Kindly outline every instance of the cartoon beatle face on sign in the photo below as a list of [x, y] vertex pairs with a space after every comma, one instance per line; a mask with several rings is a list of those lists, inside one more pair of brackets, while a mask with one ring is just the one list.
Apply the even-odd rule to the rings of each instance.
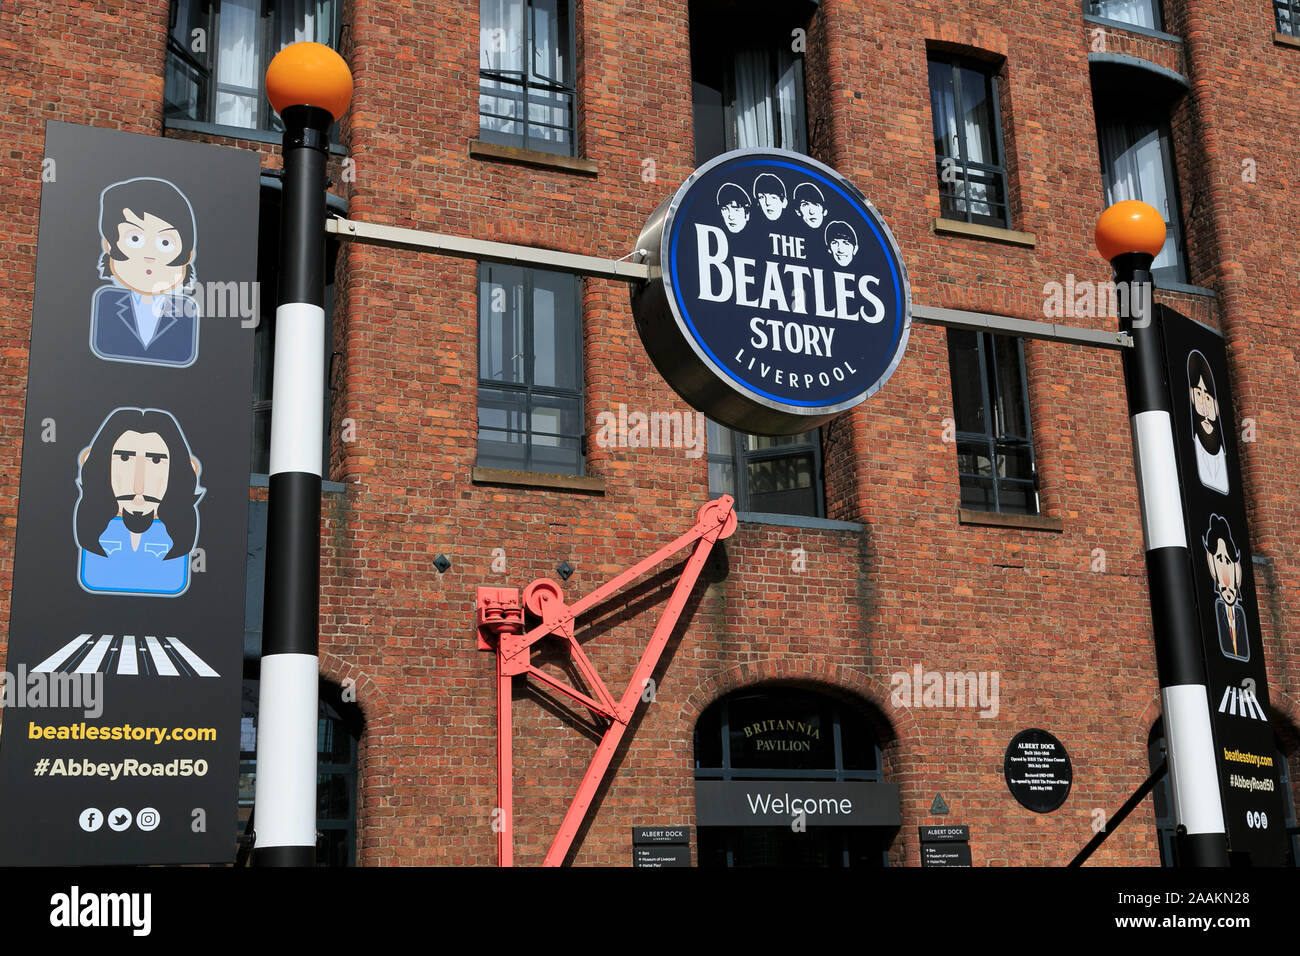
[[196, 227], [193, 209], [184, 194], [167, 180], [143, 177], [113, 184], [101, 192], [99, 209], [100, 277], [113, 283], [97, 289], [92, 300], [91, 348], [102, 359], [132, 363], [186, 367], [197, 359], [199, 310], [197, 301], [184, 290], [195, 287]]
[[770, 173], [760, 174], [755, 180], [753, 190], [755, 199], [767, 220], [775, 221], [782, 215], [788, 203], [785, 185], [779, 177]]
[[732, 183], [725, 183], [720, 188], [717, 195], [717, 201], [724, 224], [728, 231], [734, 234], [742, 231], [749, 222], [751, 211], [751, 201], [744, 189]]
[[1198, 475], [1203, 486], [1227, 495], [1229, 488], [1222, 432], [1223, 425], [1212, 372], [1205, 356], [1199, 351], [1194, 350], [1189, 354], [1187, 366]]
[[826, 218], [827, 212], [824, 195], [816, 185], [810, 182], [805, 182], [796, 187], [793, 197], [796, 210], [807, 226], [815, 229], [820, 227]]
[[834, 221], [828, 225], [824, 235], [827, 247], [837, 264], [841, 266], [847, 266], [859, 250], [856, 233], [848, 223], [841, 221]]
[[200, 462], [191, 455], [188, 443], [171, 413], [158, 409], [120, 408], [113, 411], [98, 430], [90, 446], [80, 453], [78, 483], [80, 493], [74, 514], [74, 534], [79, 550], [78, 581], [87, 592], [172, 596], [185, 592], [189, 582], [189, 556], [196, 546], [199, 524], [197, 507], [206, 490], [199, 486]]
[[1241, 601], [1242, 570], [1240, 553], [1234, 542], [1228, 521], [1216, 514], [1212, 515], [1202, 541], [1217, 596], [1215, 614], [1221, 651], [1226, 657], [1248, 662], [1250, 654], [1245, 614]]

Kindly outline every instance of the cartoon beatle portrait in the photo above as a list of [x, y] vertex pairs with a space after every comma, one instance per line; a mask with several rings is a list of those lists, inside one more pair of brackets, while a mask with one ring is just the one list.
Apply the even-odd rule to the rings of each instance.
[[771, 221], [777, 220], [784, 211], [788, 203], [785, 185], [781, 179], [772, 173], [765, 173], [760, 175], [754, 180], [753, 192], [760, 209], [765, 217]]
[[829, 224], [825, 231], [825, 239], [827, 247], [836, 263], [842, 266], [847, 266], [858, 251], [858, 245], [856, 233], [848, 223], [838, 220]]
[[1244, 662], [1249, 660], [1250, 652], [1245, 612], [1241, 602], [1241, 589], [1242, 573], [1240, 552], [1234, 542], [1228, 522], [1221, 516], [1213, 514], [1202, 540], [1216, 593], [1215, 615], [1221, 652], [1226, 657]]
[[719, 189], [717, 196], [717, 203], [725, 226], [732, 234], [741, 232], [749, 222], [751, 211], [751, 199], [742, 187], [732, 183], [725, 183]]
[[198, 504], [206, 492], [199, 484], [201, 468], [174, 417], [167, 410], [128, 408], [116, 408], [102, 423], [90, 445], [79, 454], [78, 499], [74, 513], [74, 536], [79, 549], [78, 581], [89, 592], [138, 595], [178, 596], [188, 588], [190, 568], [189, 556], [196, 546], [199, 527]]
[[796, 187], [793, 196], [796, 211], [808, 227], [815, 229], [819, 228], [827, 216], [827, 209], [824, 195], [816, 185], [810, 182], [805, 182]]
[[1228, 494], [1229, 488], [1221, 411], [1216, 394], [1214, 380], [1208, 361], [1200, 351], [1193, 350], [1188, 357], [1187, 369], [1192, 411], [1192, 422], [1198, 477], [1205, 487], [1223, 494]]
[[112, 282], [97, 289], [92, 298], [90, 343], [93, 353], [104, 360], [185, 368], [197, 359], [200, 315], [198, 301], [185, 290], [195, 288], [196, 226], [193, 210], [187, 198], [175, 185], [163, 179], [142, 177], [112, 184], [102, 191], [99, 204], [100, 277]]

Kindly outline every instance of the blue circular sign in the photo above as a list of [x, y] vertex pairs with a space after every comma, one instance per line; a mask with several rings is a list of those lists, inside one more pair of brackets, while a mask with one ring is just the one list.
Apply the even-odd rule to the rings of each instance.
[[878, 390], [901, 361], [910, 330], [910, 290], [899, 250], [886, 224], [859, 191], [829, 168], [801, 154], [777, 150], [739, 150], [719, 157], [697, 170], [651, 218], [638, 243], [662, 275], [633, 293], [634, 310], [644, 343], [662, 374], [693, 406], [735, 429], [771, 434], [803, 432], [857, 404]]

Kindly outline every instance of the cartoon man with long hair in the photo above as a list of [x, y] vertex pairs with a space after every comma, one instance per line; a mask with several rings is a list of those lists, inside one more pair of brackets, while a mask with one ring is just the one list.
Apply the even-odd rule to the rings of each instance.
[[174, 417], [162, 409], [116, 408], [101, 425], [89, 447], [80, 452], [77, 483], [80, 492], [74, 513], [74, 536], [79, 549], [78, 581], [86, 591], [115, 594], [176, 596], [188, 589], [190, 568], [189, 556], [196, 546], [199, 526], [198, 505], [206, 491], [199, 485], [200, 466]]
[[101, 359], [140, 364], [187, 367], [197, 359], [200, 314], [197, 300], [185, 290], [195, 288], [196, 225], [193, 210], [187, 198], [175, 185], [163, 179], [143, 177], [112, 184], [102, 191], [99, 204], [100, 277], [112, 282], [97, 289], [92, 297], [90, 346]]
[[1205, 487], [1226, 495], [1229, 489], [1221, 410], [1216, 393], [1213, 375], [1207, 360], [1199, 350], [1193, 350], [1188, 357], [1187, 372], [1191, 403], [1195, 453], [1199, 480]]

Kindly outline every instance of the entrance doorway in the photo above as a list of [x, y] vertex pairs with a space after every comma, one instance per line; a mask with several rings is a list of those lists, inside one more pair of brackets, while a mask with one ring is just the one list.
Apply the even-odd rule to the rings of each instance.
[[878, 736], [866, 711], [844, 700], [798, 686], [767, 685], [738, 691], [716, 701], [700, 716], [695, 729], [695, 769], [697, 804], [698, 862], [701, 867], [877, 867], [887, 865], [888, 849], [899, 822], [896, 786], [884, 782]]

